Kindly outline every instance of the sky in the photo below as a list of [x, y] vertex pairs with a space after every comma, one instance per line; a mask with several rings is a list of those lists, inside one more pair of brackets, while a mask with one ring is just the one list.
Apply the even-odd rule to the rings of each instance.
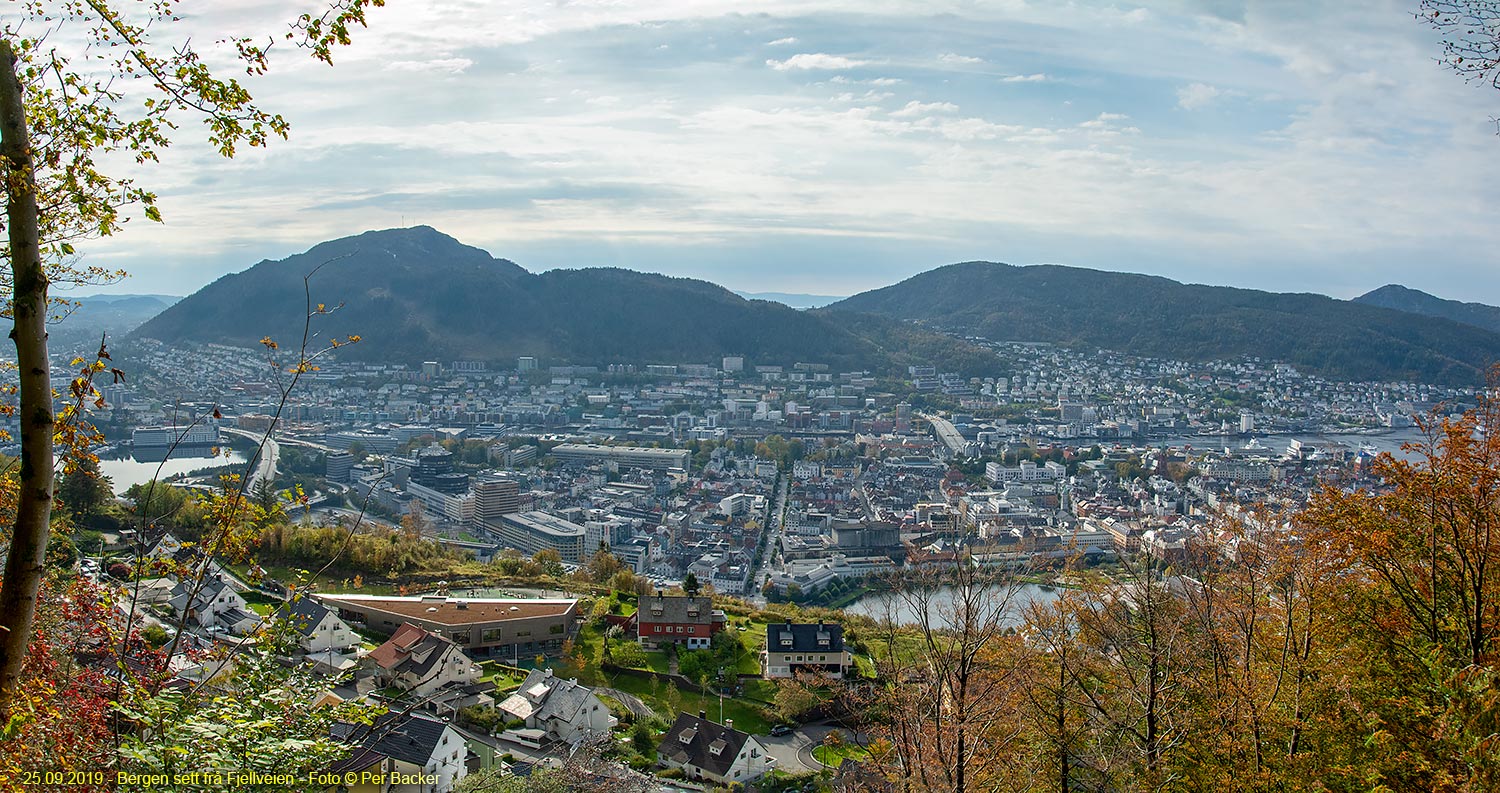
[[[133, 220], [122, 233], [78, 246], [88, 264], [128, 270], [134, 277], [105, 291], [186, 294], [229, 272], [365, 230], [425, 224], [536, 272], [559, 267], [613, 266], [707, 279], [737, 290], [852, 295], [955, 261], [1051, 263], [1167, 276], [1182, 281], [1351, 297], [1393, 281], [1451, 298], [1500, 304], [1500, 225], [1492, 220], [1500, 198], [1500, 90], [1470, 85], [1438, 64], [1438, 36], [1412, 17], [1416, 0], [1171, 0], [1142, 4], [1022, 0], [652, 0], [390, 0], [328, 68], [288, 45], [274, 46], [271, 74], [246, 81], [261, 104], [292, 122], [291, 138], [225, 161], [201, 143], [198, 122], [185, 118], [163, 162], [129, 175], [159, 194], [164, 224]], [[225, 34], [274, 34], [309, 4], [287, 0], [218, 0], [181, 6], [188, 18], [161, 31], [208, 47]]]

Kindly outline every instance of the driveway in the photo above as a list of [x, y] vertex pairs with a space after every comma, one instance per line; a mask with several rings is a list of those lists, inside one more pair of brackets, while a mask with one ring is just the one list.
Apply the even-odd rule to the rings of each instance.
[[828, 734], [835, 731], [841, 731], [847, 740], [854, 740], [850, 731], [829, 723], [817, 723], [800, 726], [791, 734], [779, 737], [767, 736], [757, 736], [758, 740], [766, 746], [768, 754], [776, 759], [778, 768], [793, 774], [823, 770], [825, 766], [815, 760], [812, 754], [814, 748], [822, 743]]

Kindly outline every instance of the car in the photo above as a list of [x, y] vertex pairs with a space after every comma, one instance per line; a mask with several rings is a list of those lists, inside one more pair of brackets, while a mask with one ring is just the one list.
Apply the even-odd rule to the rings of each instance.
[[778, 737], [791, 734], [794, 730], [792, 726], [783, 724], [779, 724], [772, 727], [770, 731], [770, 736]]

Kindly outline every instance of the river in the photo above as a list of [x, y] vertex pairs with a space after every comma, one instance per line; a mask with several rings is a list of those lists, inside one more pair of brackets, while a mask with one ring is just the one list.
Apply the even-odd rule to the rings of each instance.
[[[114, 492], [120, 496], [132, 485], [145, 483], [154, 478], [163, 479], [175, 474], [183, 474], [190, 471], [214, 466], [233, 464], [243, 466], [247, 459], [244, 453], [220, 446], [220, 457], [211, 456], [207, 447], [195, 448], [177, 447], [168, 459], [162, 460], [164, 448], [153, 455], [144, 449], [138, 454], [127, 454], [110, 458], [100, 457], [99, 467], [102, 474], [110, 478]], [[230, 453], [228, 457], [222, 456], [226, 452]]]
[[[1008, 586], [999, 584], [986, 587], [987, 603], [996, 606], [1002, 605], [1000, 601], [1008, 595], [1010, 601], [1004, 604], [1006, 622], [1020, 624], [1025, 607], [1032, 602], [1046, 604], [1059, 599], [1062, 590], [1029, 583]], [[882, 591], [868, 594], [843, 608], [846, 613], [861, 615], [881, 620], [889, 616], [901, 624], [918, 623], [919, 611], [915, 606], [894, 593]], [[944, 586], [934, 592], [929, 601], [930, 612], [937, 627], [952, 628], [953, 587]]]

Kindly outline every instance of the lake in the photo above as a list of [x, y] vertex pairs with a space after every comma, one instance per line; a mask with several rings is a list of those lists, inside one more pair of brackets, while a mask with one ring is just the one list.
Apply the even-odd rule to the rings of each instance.
[[[893, 592], [873, 592], [842, 608], [846, 613], [862, 615], [883, 621], [889, 613], [896, 622], [904, 624], [918, 623], [919, 612], [912, 604], [904, 602]], [[1009, 594], [1010, 601], [1007, 606], [1008, 620], [1020, 624], [1022, 611], [1030, 602], [1049, 603], [1058, 599], [1062, 590], [1057, 588], [1046, 588], [1036, 584], [1027, 583], [1010, 586], [992, 585], [985, 588], [995, 601]], [[940, 627], [952, 627], [950, 622], [954, 591], [952, 587], [944, 586], [936, 591], [929, 602], [934, 610], [935, 623]]]
[[[174, 474], [184, 474], [190, 471], [218, 465], [234, 464], [243, 465], [247, 459], [245, 455], [227, 447], [220, 447], [220, 457], [211, 456], [207, 447], [197, 448], [179, 447], [173, 450], [169, 458], [163, 459], [165, 449], [150, 450], [144, 449], [137, 453], [110, 458], [100, 457], [99, 467], [102, 474], [110, 478], [114, 492], [119, 495], [133, 485], [147, 482], [154, 478], [163, 479]], [[229, 452], [229, 457], [222, 456], [225, 451]]]

